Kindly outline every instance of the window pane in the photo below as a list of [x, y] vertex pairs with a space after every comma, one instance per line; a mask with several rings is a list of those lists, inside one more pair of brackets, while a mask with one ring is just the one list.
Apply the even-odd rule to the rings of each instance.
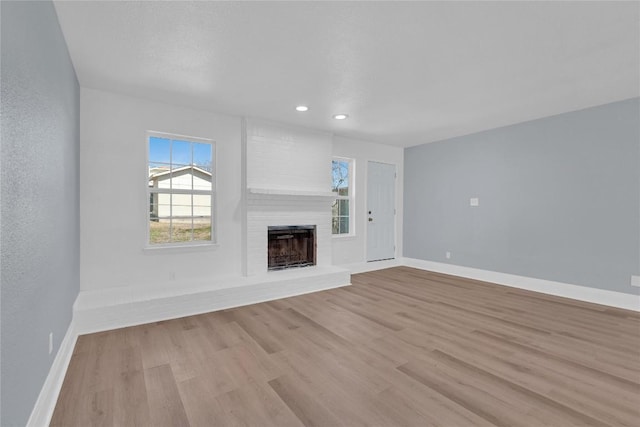
[[198, 190], [212, 190], [212, 174], [213, 170], [212, 155], [212, 145], [207, 143], [193, 143], [193, 162], [196, 167], [193, 172], [193, 189]]
[[332, 234], [349, 234], [349, 216], [337, 216], [332, 218]]
[[212, 207], [212, 195], [194, 195], [193, 198], [194, 234], [194, 240], [201, 241], [211, 241], [212, 239], [211, 231], [212, 219], [211, 215]]
[[171, 216], [171, 195], [162, 193], [152, 193], [150, 196], [150, 212], [155, 218], [163, 220], [168, 220]]
[[186, 218], [172, 218], [171, 237], [171, 242], [187, 242], [192, 240], [192, 220], [191, 216]]
[[339, 211], [338, 215], [343, 216], [349, 216], [349, 200], [338, 200]]
[[149, 210], [150, 218], [153, 219], [157, 219], [158, 217], [158, 194], [150, 193], [149, 196]]
[[339, 218], [336, 216], [335, 215], [332, 219], [332, 234], [339, 234]]
[[349, 217], [340, 217], [340, 234], [348, 234], [349, 232]]
[[148, 170], [149, 174], [149, 186], [153, 188], [169, 188], [169, 180], [170, 176], [168, 172], [170, 171], [170, 164], [166, 163], [156, 162], [150, 162]]
[[149, 236], [150, 243], [155, 244], [170, 243], [170, 220], [159, 220], [150, 215], [149, 228]]
[[208, 171], [197, 167], [193, 169], [193, 190], [201, 190], [210, 191], [212, 188], [212, 174]]
[[193, 214], [192, 213], [192, 194], [172, 194], [172, 201], [171, 206], [172, 208], [171, 215], [173, 219], [184, 217], [190, 218]]
[[193, 217], [211, 217], [211, 195], [202, 195], [198, 194], [193, 196]]
[[170, 215], [171, 203], [170, 205], [171, 194], [151, 193], [149, 200], [150, 203], [149, 208], [149, 242], [153, 244], [170, 243]]
[[172, 218], [171, 225], [172, 223], [171, 238], [172, 242], [186, 242], [192, 240], [192, 200], [193, 196], [190, 194], [172, 194]]
[[212, 145], [207, 143], [193, 143], [193, 164], [199, 168], [209, 172], [213, 172], [212, 155]]
[[340, 195], [344, 196], [348, 196], [349, 192], [349, 161], [343, 161], [333, 160], [332, 163], [332, 191], [336, 192]]
[[192, 143], [184, 141], [176, 140], [172, 140], [172, 159], [171, 163], [174, 165], [174, 169], [178, 165], [192, 165]]
[[171, 188], [174, 189], [192, 190], [193, 186], [194, 170], [191, 166], [187, 165], [178, 165], [174, 164], [171, 175]]
[[341, 199], [336, 199], [332, 206], [332, 234], [349, 234], [349, 214], [350, 216], [349, 207], [349, 200]]
[[193, 240], [198, 241], [212, 241], [211, 230], [211, 216], [206, 217], [195, 217], [194, 219]]
[[170, 140], [163, 138], [155, 137], [151, 136], [153, 137], [149, 137], [149, 162], [152, 163], [157, 163], [157, 162], [166, 164], [170, 163]]

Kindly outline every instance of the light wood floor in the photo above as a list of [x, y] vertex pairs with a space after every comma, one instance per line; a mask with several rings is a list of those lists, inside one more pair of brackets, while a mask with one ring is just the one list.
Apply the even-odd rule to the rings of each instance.
[[55, 426], [214, 426], [236, 425], [261, 426], [361, 426], [472, 426], [611, 425], [640, 426], [640, 317], [637, 313], [402, 267], [352, 276], [353, 286], [228, 310], [79, 337], [52, 421]]

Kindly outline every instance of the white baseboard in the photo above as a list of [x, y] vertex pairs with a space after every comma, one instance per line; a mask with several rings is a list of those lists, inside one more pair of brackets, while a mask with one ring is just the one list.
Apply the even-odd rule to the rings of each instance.
[[187, 285], [177, 287], [133, 288], [117, 288], [101, 291], [85, 291], [81, 292], [74, 306], [74, 318], [78, 334], [84, 334], [204, 313], [304, 294], [343, 286], [350, 285], [350, 271], [340, 267], [310, 267], [302, 269], [278, 271], [258, 276], [232, 278], [209, 284]]
[[75, 318], [70, 324], [58, 350], [46, 379], [27, 423], [27, 427], [37, 427], [48, 426], [54, 411], [58, 396], [62, 386], [73, 352], [77, 338], [77, 334], [75, 328]]
[[640, 295], [629, 294], [552, 281], [485, 270], [449, 264], [410, 258], [403, 258], [402, 262], [405, 266], [489, 282], [512, 287], [598, 304], [636, 311], [640, 311]]
[[341, 264], [340, 267], [346, 268], [350, 270], [351, 274], [356, 274], [379, 270], [404, 265], [402, 259], [392, 259], [388, 260], [375, 261], [367, 262], [363, 262], [348, 264]]

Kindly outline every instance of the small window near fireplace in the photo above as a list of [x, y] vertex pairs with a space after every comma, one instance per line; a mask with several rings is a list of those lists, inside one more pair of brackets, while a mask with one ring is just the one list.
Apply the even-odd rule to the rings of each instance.
[[268, 270], [278, 270], [292, 268], [311, 266], [316, 264], [316, 225], [297, 225], [293, 226], [268, 226]]

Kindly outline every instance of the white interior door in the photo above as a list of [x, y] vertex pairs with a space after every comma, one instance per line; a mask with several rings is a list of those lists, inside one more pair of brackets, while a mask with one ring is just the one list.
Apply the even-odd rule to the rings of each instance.
[[372, 261], [395, 258], [395, 191], [396, 169], [395, 165], [368, 161], [367, 196], [367, 261]]

